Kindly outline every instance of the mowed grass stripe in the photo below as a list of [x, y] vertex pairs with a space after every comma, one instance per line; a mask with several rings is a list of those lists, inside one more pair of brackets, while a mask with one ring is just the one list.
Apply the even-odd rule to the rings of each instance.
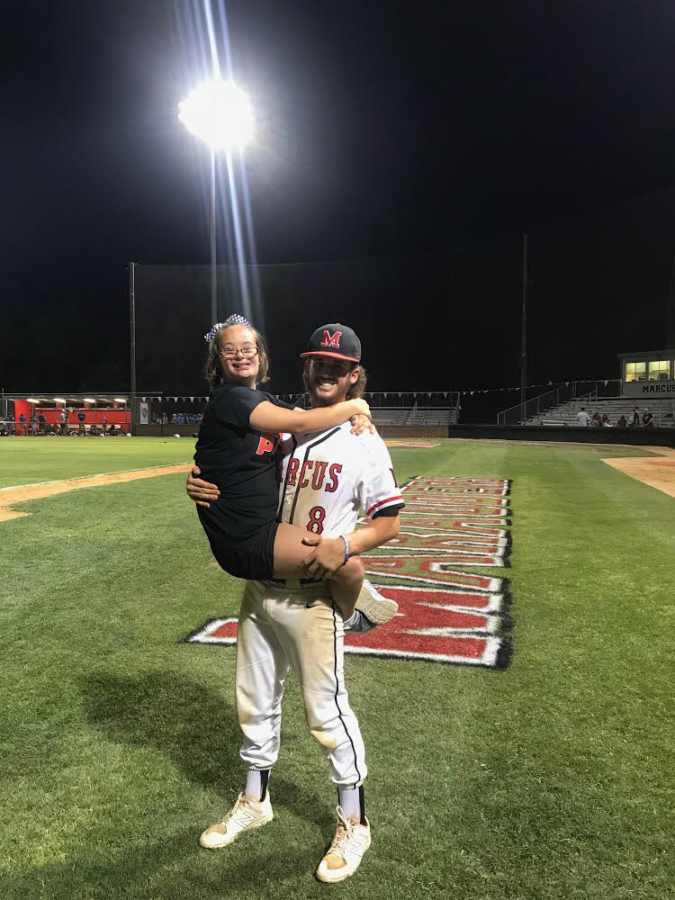
[[[497, 476], [513, 478], [513, 567], [507, 573], [513, 589], [514, 657], [506, 672], [347, 657], [348, 684], [368, 748], [367, 802], [375, 839], [357, 876], [338, 889], [347, 897], [463, 897], [472, 900], [662, 897], [671, 889], [675, 799], [670, 759], [675, 733], [671, 710], [674, 678], [672, 612], [673, 500], [601, 464], [595, 451], [454, 442], [437, 449], [393, 451], [399, 481], [416, 474]], [[312, 879], [312, 871], [332, 835], [334, 797], [325, 763], [307, 730], [295, 680], [288, 679], [281, 758], [270, 783], [276, 819], [220, 854], [199, 850], [198, 832], [228, 808], [242, 784], [233, 696], [234, 650], [175, 643], [207, 618], [236, 614], [240, 585], [215, 568], [179, 475], [165, 477], [75, 493], [33, 503], [30, 518], [0, 524], [3, 564], [0, 632], [3, 637], [1, 753], [0, 895], [4, 898], [193, 898], [314, 897], [326, 890]]]
[[0, 439], [0, 488], [164, 465], [179, 464], [190, 460], [194, 453], [194, 438], [175, 439], [171, 437], [157, 438], [134, 437], [128, 439], [123, 437], [105, 438], [83, 437], [10, 437]]

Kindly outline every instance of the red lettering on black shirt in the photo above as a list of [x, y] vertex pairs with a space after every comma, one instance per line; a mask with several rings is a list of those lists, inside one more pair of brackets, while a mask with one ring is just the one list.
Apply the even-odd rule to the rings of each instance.
[[256, 455], [262, 455], [266, 453], [270, 453], [274, 451], [276, 446], [277, 440], [276, 438], [271, 438], [268, 436], [263, 434], [260, 438], [256, 452]]

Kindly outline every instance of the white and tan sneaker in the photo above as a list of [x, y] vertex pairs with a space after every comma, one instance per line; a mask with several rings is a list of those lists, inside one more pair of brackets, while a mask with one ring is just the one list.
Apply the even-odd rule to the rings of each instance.
[[373, 626], [381, 625], [389, 621], [398, 611], [398, 604], [394, 601], [386, 598], [377, 591], [370, 581], [364, 579], [363, 585], [355, 605], [355, 609], [363, 614]]
[[338, 822], [334, 839], [328, 851], [321, 861], [315, 874], [319, 880], [326, 883], [338, 883], [350, 876], [356, 871], [364, 854], [371, 844], [370, 826], [366, 819], [366, 825], [356, 824], [346, 819], [343, 810], [337, 806]]
[[273, 820], [273, 812], [268, 791], [263, 801], [257, 801], [247, 798], [241, 793], [233, 807], [223, 820], [212, 825], [201, 834], [199, 841], [200, 845], [205, 848], [212, 849], [223, 847], [230, 844], [244, 831], [262, 826]]

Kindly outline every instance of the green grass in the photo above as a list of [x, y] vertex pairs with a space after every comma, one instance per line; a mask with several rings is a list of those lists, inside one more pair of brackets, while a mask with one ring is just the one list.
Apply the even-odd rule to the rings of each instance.
[[[176, 643], [206, 618], [236, 614], [240, 585], [215, 568], [179, 475], [69, 493], [22, 506], [32, 516], [0, 524], [3, 664], [0, 670], [0, 897], [4, 900], [195, 900], [320, 897], [331, 891], [358, 898], [460, 897], [464, 900], [620, 900], [671, 897], [675, 878], [675, 779], [673, 771], [675, 660], [675, 500], [602, 464], [602, 456], [647, 455], [641, 449], [453, 441], [431, 450], [396, 450], [393, 454], [400, 482], [416, 474], [501, 476], [513, 479], [513, 569], [501, 573], [511, 579], [514, 655], [506, 672], [357, 657], [346, 658], [348, 684], [368, 750], [367, 802], [374, 843], [357, 875], [336, 889], [317, 884], [311, 873], [332, 835], [335, 798], [324, 761], [307, 731], [297, 686], [291, 679], [285, 704], [281, 756], [270, 785], [276, 820], [225, 850], [209, 853], [195, 843], [201, 830], [229, 808], [242, 783], [233, 700], [234, 650]], [[29, 439], [0, 441], [1, 477], [9, 484], [186, 461], [193, 443], [173, 440], [79, 441]]]
[[194, 438], [148, 438], [138, 437], [127, 439], [122, 437], [106, 438], [55, 437], [15, 437], [0, 439], [0, 488], [18, 485], [162, 465], [172, 465], [190, 461], [194, 454]]

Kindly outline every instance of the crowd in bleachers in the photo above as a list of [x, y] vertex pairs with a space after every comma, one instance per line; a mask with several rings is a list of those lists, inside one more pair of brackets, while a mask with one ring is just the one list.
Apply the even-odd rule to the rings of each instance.
[[648, 408], [643, 409], [642, 414], [636, 405], [628, 418], [623, 412], [618, 418], [615, 424], [612, 422], [608, 413], [597, 411], [590, 416], [586, 410], [586, 408], [582, 406], [577, 414], [577, 425], [581, 427], [586, 427], [607, 428], [611, 427], [628, 428], [651, 428], [655, 426], [654, 416]]
[[675, 401], [667, 398], [650, 398], [650, 407], [640, 407], [632, 398], [616, 397], [614, 398], [588, 398], [584, 404], [584, 399], [571, 399], [553, 408], [541, 412], [527, 420], [524, 424], [551, 425], [574, 427], [642, 429], [661, 428], [673, 428], [675, 424]]
[[152, 413], [151, 420], [152, 424], [163, 425], [173, 424], [178, 425], [185, 425], [190, 424], [199, 425], [203, 417], [202, 413], [196, 414], [180, 412], [174, 414], [170, 417], [167, 413]]

